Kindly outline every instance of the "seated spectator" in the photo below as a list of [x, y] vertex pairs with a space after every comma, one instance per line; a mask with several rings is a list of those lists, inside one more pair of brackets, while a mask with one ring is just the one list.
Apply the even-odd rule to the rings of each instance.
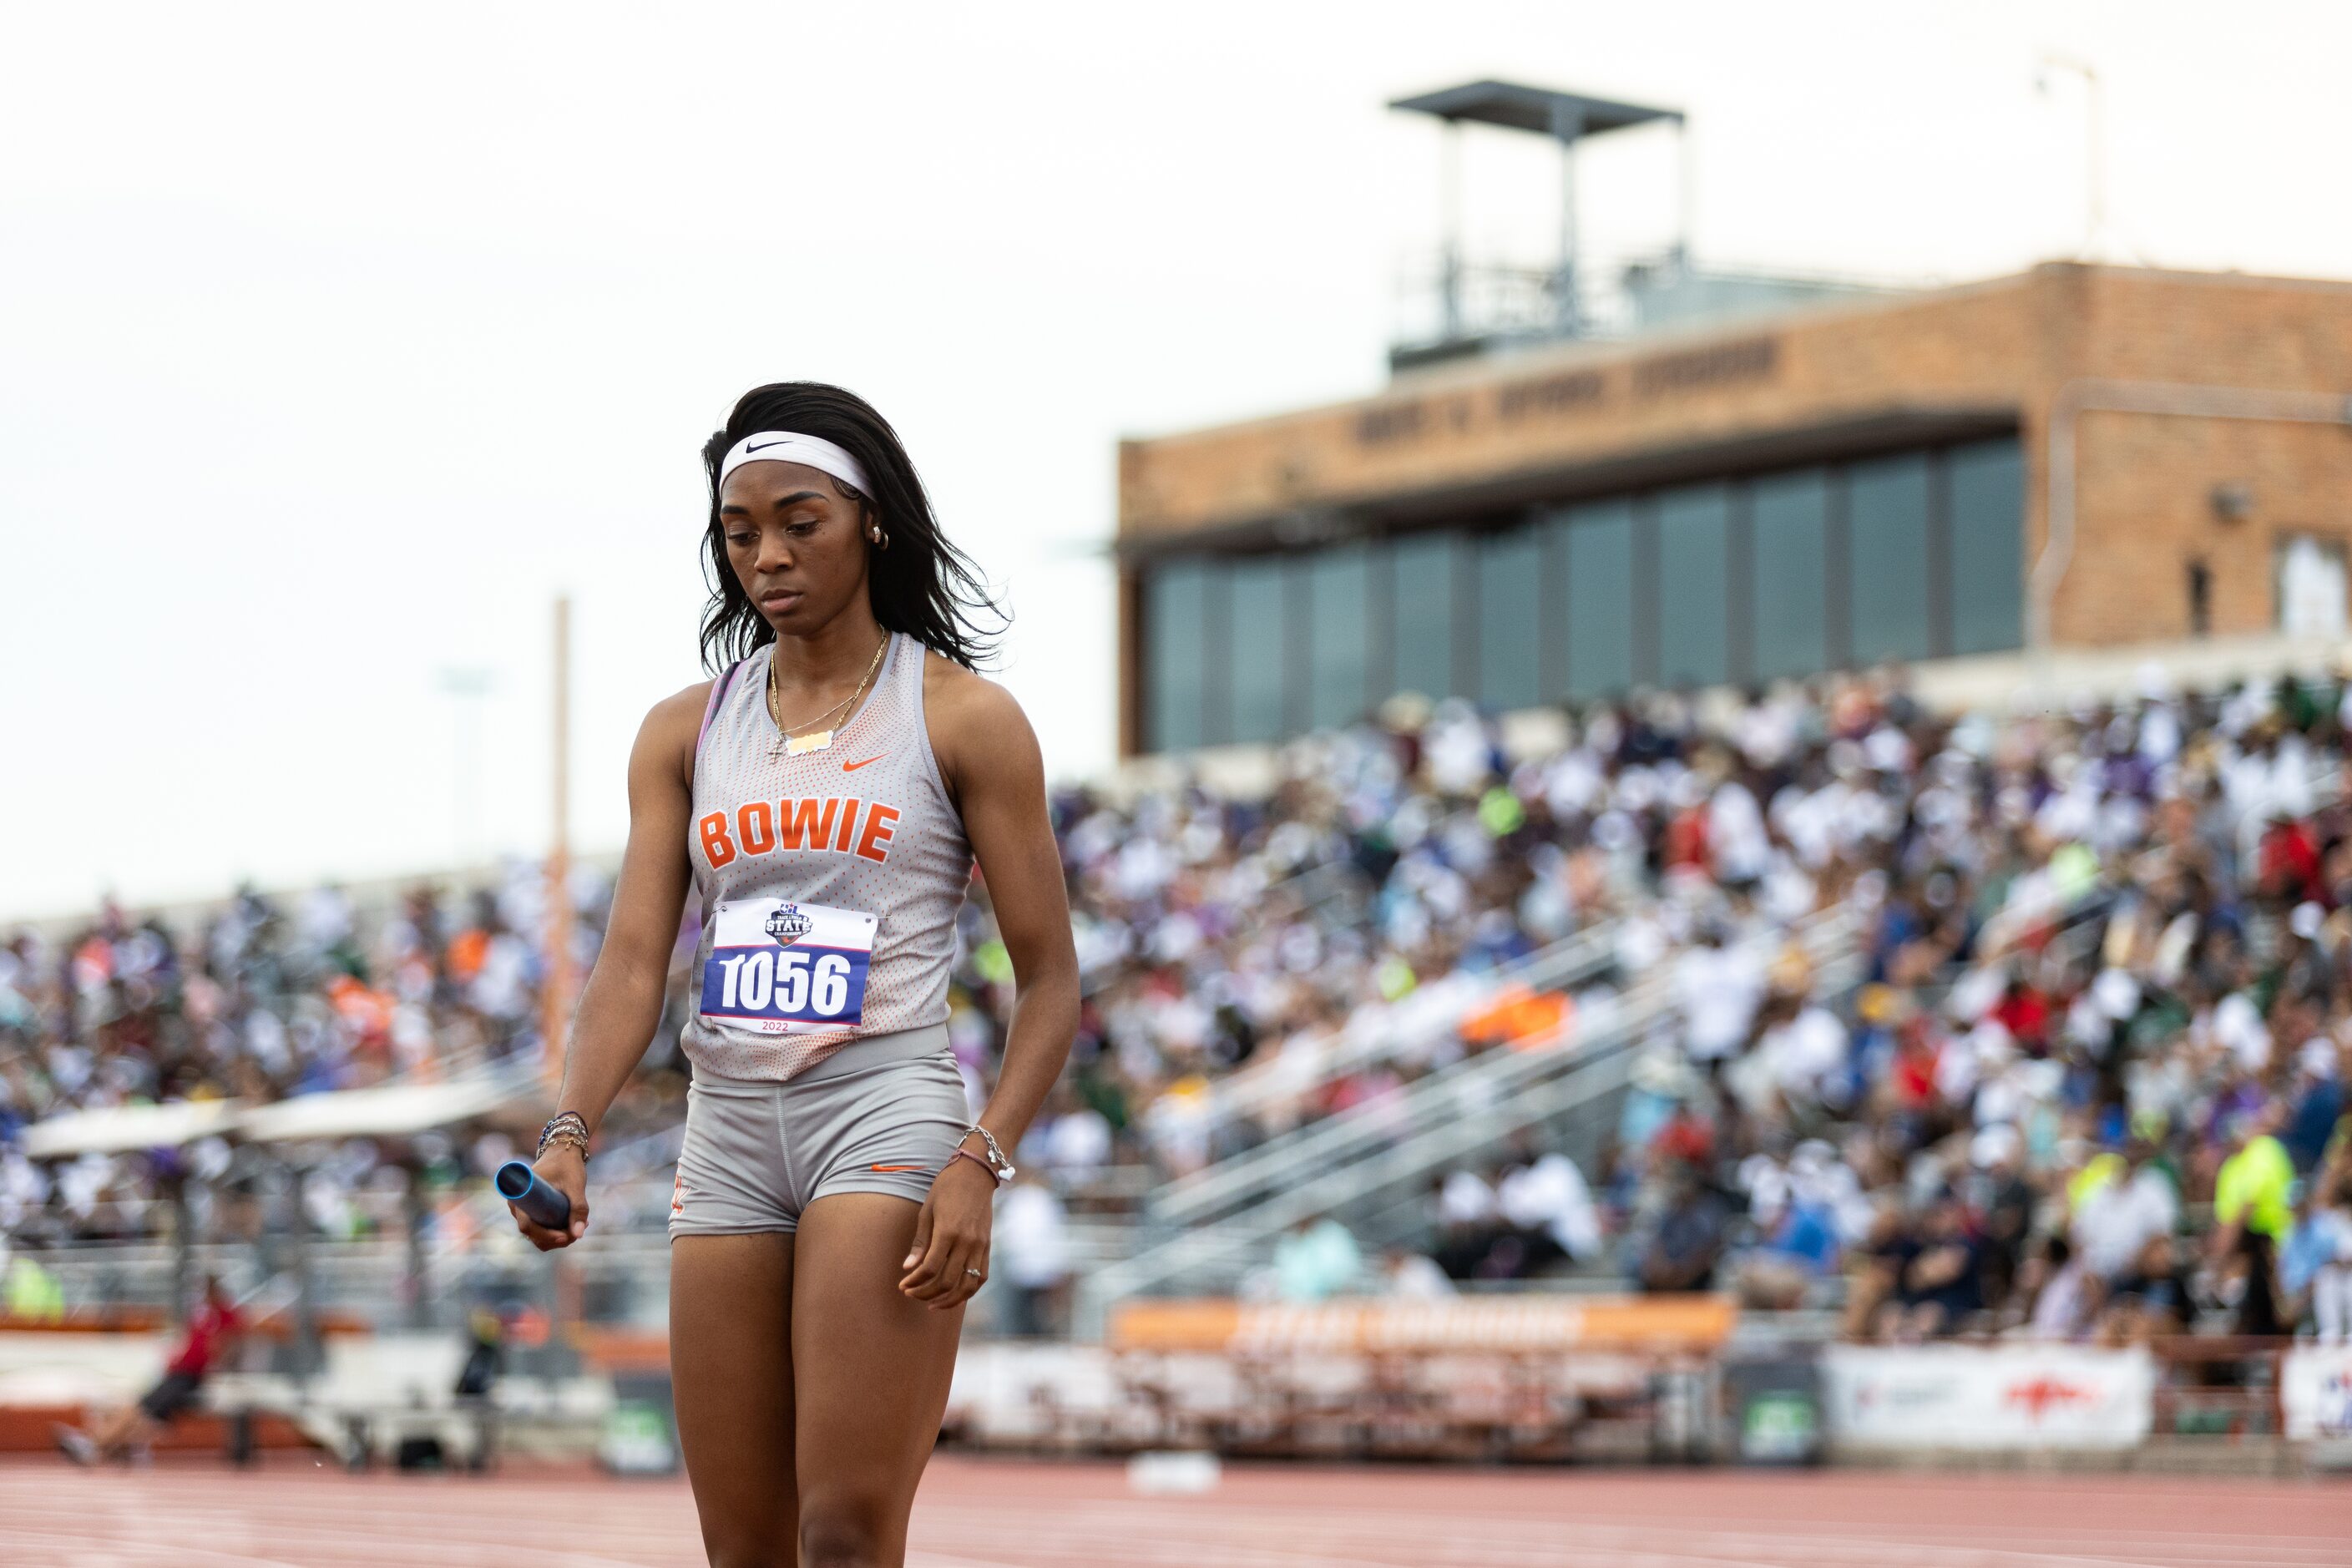
[[2168, 1176], [2152, 1162], [2152, 1149], [2144, 1141], [2133, 1140], [2124, 1155], [2103, 1155], [2087, 1167], [2074, 1194], [2074, 1211], [2070, 1231], [2087, 1268], [2101, 1279], [2112, 1282], [2137, 1266], [2152, 1239], [2171, 1235], [2179, 1220], [2179, 1197]]
[[1842, 1253], [1832, 1215], [1825, 1205], [1807, 1198], [1791, 1197], [1780, 1203], [1775, 1212], [1758, 1217], [1765, 1224], [1759, 1245], [1740, 1256], [1736, 1271], [1737, 1289], [1744, 1305], [1763, 1310], [1790, 1310], [1803, 1305], [1810, 1292], [1820, 1282], [1836, 1277]]
[[2298, 1172], [2310, 1173], [2318, 1168], [2346, 1110], [2346, 1098], [2340, 1074], [2340, 1054], [2335, 1041], [2321, 1035], [2308, 1039], [2296, 1053], [2296, 1080], [2280, 1137]]
[[1722, 1199], [1706, 1185], [1698, 1168], [1686, 1161], [1669, 1161], [1664, 1174], [1665, 1200], [1638, 1252], [1633, 1277], [1641, 1290], [1655, 1293], [1704, 1291], [1713, 1289], [1727, 1240], [1727, 1218]]
[[1022, 1142], [1021, 1164], [1034, 1164], [1072, 1178], [1089, 1177], [1112, 1162], [1114, 1132], [1107, 1118], [1097, 1109], [1081, 1101], [1069, 1079], [1057, 1084], [1043, 1111]]
[[1988, 1305], [2011, 1303], [2010, 1321], [2023, 1314], [2029, 1296], [2021, 1296], [2015, 1286], [2033, 1223], [2037, 1194], [2023, 1174], [2024, 1143], [2014, 1126], [2004, 1122], [1981, 1129], [1971, 1142], [1970, 1209], [1980, 1216], [1985, 1273], [1984, 1289]]
[[1491, 1247], [1498, 1214], [1493, 1185], [1474, 1170], [1457, 1169], [1436, 1181], [1431, 1205], [1433, 1226], [1436, 1239], [1434, 1257], [1444, 1273], [1451, 1279], [1471, 1279]]
[[1889, 1342], [1914, 1343], [1959, 1331], [1984, 1308], [1981, 1242], [1972, 1234], [1969, 1216], [1958, 1194], [1948, 1189], [1937, 1193], [1898, 1237], [1893, 1298], [1882, 1310], [1879, 1336]]
[[2296, 1222], [2281, 1254], [2279, 1268], [2282, 1295], [2281, 1317], [2290, 1326], [2306, 1325], [2322, 1344], [2352, 1342], [2352, 1180], [2330, 1166], [2306, 1184], [2298, 1205]]
[[2076, 1342], [2087, 1337], [2105, 1303], [2105, 1283], [2074, 1249], [2062, 1233], [2046, 1237], [2042, 1251], [2020, 1272], [2019, 1286], [2029, 1294], [2032, 1303], [2025, 1331], [2032, 1339], [2056, 1342]]
[[1711, 916], [1701, 923], [1696, 942], [1679, 959], [1675, 980], [1686, 1017], [1685, 1048], [1693, 1061], [1702, 1064], [1719, 1062], [1740, 1049], [1748, 1038], [1752, 1020], [1765, 994], [1765, 966], [1750, 944], [1734, 943], [1723, 921]]
[[2190, 1282], [2183, 1261], [2169, 1234], [2151, 1237], [2126, 1269], [2112, 1279], [2094, 1332], [2098, 1342], [2108, 1346], [2140, 1345], [2179, 1332], [2187, 1326], [2191, 1306]]
[[1433, 1258], [1401, 1247], [1385, 1247], [1380, 1255], [1379, 1274], [1382, 1293], [1391, 1300], [1412, 1301], [1432, 1301], [1448, 1300], [1458, 1294], [1453, 1281]]
[[1861, 1243], [1846, 1254], [1846, 1300], [1840, 1336], [1852, 1342], [1879, 1339], [1888, 1315], [1895, 1310], [1896, 1294], [1913, 1249], [1906, 1215], [1900, 1203], [1891, 1194], [1880, 1194]]
[[1601, 1245], [1601, 1220], [1591, 1192], [1577, 1166], [1563, 1153], [1553, 1150], [1507, 1172], [1496, 1190], [1496, 1207], [1504, 1222], [1519, 1236], [1529, 1255], [1526, 1272], [1533, 1272], [1562, 1256], [1583, 1261], [1598, 1256]]
[[1276, 1299], [1286, 1303], [1302, 1304], [1318, 1302], [1358, 1289], [1364, 1284], [1362, 1253], [1352, 1233], [1334, 1216], [1327, 1215], [1299, 1221], [1276, 1245], [1272, 1280]]

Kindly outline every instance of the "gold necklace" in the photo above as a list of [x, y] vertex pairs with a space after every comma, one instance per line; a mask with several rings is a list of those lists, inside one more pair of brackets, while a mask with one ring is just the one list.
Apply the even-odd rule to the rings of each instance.
[[780, 679], [772, 648], [767, 693], [770, 713], [779, 731], [779, 743], [770, 755], [789, 757], [824, 750], [831, 746], [837, 731], [834, 728], [816, 729], [853, 708], [866, 695], [891, 640], [887, 633], [859, 683], [847, 699], [827, 710], [814, 720], [789, 727], [783, 721]]

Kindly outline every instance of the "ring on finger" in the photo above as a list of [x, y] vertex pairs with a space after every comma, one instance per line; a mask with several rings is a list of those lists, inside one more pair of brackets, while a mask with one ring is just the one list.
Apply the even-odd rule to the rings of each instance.
[[981, 1269], [968, 1267], [964, 1270], [965, 1275], [977, 1279], [984, 1278]]

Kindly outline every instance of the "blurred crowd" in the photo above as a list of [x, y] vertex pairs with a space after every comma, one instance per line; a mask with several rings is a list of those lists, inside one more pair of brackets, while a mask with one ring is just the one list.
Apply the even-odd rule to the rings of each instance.
[[[131, 917], [110, 901], [87, 923], [46, 936], [20, 930], [0, 945], [0, 1229], [23, 1238], [152, 1236], [177, 1222], [165, 1198], [185, 1198], [202, 1236], [229, 1235], [261, 1225], [262, 1163], [223, 1142], [36, 1163], [21, 1152], [24, 1127], [63, 1112], [188, 1100], [264, 1102], [320, 1091], [457, 1078], [486, 1066], [538, 1058], [546, 886], [537, 868], [518, 861], [490, 885], [456, 893], [418, 885], [370, 910], [334, 885], [280, 899], [248, 890], [177, 921]], [[402, 1224], [411, 1188], [442, 1194], [466, 1189], [512, 1152], [507, 1133], [478, 1130], [458, 1136], [430, 1134], [394, 1149], [348, 1142], [315, 1169], [302, 1194], [313, 1222], [326, 1235], [354, 1236]], [[580, 962], [593, 960], [610, 890], [603, 877], [583, 873], [574, 884]]]
[[[1837, 1310], [1850, 1334], [1902, 1339], [1997, 1328], [2113, 1342], [2189, 1330], [2344, 1331], [2352, 1300], [2352, 1166], [2339, 1129], [2352, 1011], [2352, 807], [2339, 791], [2352, 700], [2341, 684], [2268, 683], [2179, 694], [2151, 677], [2134, 699], [2010, 718], [1931, 714], [1887, 672], [1702, 701], [1666, 692], [1502, 728], [1465, 704], [1391, 703], [1374, 722], [1283, 747], [1260, 787], [1214, 788], [1202, 777], [1054, 795], [1086, 994], [1074, 1062], [1018, 1155], [1048, 1178], [1022, 1192], [1009, 1233], [1039, 1301], [1067, 1279], [1066, 1223], [1318, 1118], [1379, 1109], [1419, 1078], [1482, 1050], [1573, 1048], [1578, 998], [1509, 984], [1518, 962], [1575, 941], [1600, 944], [1588, 988], [1664, 976], [1677, 1005], [1642, 1053], [1609, 1146], [1578, 1153], [1528, 1139], [1434, 1184], [1423, 1266], [1294, 1237], [1285, 1289], [1313, 1293], [1378, 1268], [1429, 1291], [1454, 1281], [1612, 1268], [1644, 1289], [1731, 1289], [1757, 1306]], [[544, 879], [520, 863], [488, 888], [413, 890], [366, 908], [333, 887], [283, 900], [250, 893], [175, 922], [106, 910], [79, 929], [0, 946], [0, 1225], [16, 1235], [152, 1235], [161, 1193], [236, 1193], [239, 1153], [225, 1144], [37, 1165], [18, 1147], [24, 1125], [61, 1110], [190, 1098], [264, 1100], [538, 1058]], [[355, 1146], [304, 1193], [323, 1229], [348, 1235], [391, 1224], [414, 1190], [461, 1191], [509, 1151], [509, 1133], [488, 1130], [393, 1151]], [[979, 883], [963, 916], [949, 1033], [976, 1100], [1000, 1057], [1014, 978]], [[675, 1047], [697, 917], [687, 911], [668, 1016], [606, 1142], [674, 1124], [684, 1079]], [[1856, 931], [1855, 973], [1823, 977], [1796, 932], [1832, 909]], [[593, 961], [611, 887], [587, 871], [572, 886], [580, 968]]]
[[[1754, 1307], [1834, 1309], [1849, 1337], [1898, 1341], [1999, 1331], [2119, 1344], [2184, 1332], [2345, 1336], [2352, 1328], [2352, 1171], [2343, 1085], [2352, 1036], [2352, 808], [2340, 789], [2352, 699], [2343, 685], [2257, 684], [2210, 696], [2172, 694], [2152, 678], [2136, 700], [2003, 721], [1931, 717], [1891, 689], [1847, 685], [1824, 705], [1746, 708], [1722, 726], [1656, 724], [1645, 756], [1598, 724], [1548, 767], [1596, 775], [1621, 803], [1627, 784], [1675, 804], [1640, 821], [1653, 898], [1622, 922], [1670, 973], [1680, 1005], [1645, 1053], [1590, 1187], [1558, 1152], [1521, 1151], [1486, 1169], [1454, 1172], [1432, 1198], [1434, 1257], [1455, 1278], [1521, 1278], [1578, 1264], [1617, 1269], [1642, 1289], [1733, 1289]], [[1791, 912], [1833, 899], [1862, 922], [1862, 984], [1822, 986], [1789, 933]], [[1569, 852], [1602, 836], [1600, 818], [1553, 816], [1553, 834]]]

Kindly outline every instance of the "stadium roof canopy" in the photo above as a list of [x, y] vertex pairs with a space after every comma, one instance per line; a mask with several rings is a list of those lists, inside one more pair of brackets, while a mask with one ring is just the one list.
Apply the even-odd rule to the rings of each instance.
[[1549, 136], [1565, 142], [1580, 137], [1656, 121], [1683, 122], [1681, 110], [1635, 104], [1489, 79], [1391, 100], [1391, 109], [1427, 114], [1452, 122], [1470, 121]]

